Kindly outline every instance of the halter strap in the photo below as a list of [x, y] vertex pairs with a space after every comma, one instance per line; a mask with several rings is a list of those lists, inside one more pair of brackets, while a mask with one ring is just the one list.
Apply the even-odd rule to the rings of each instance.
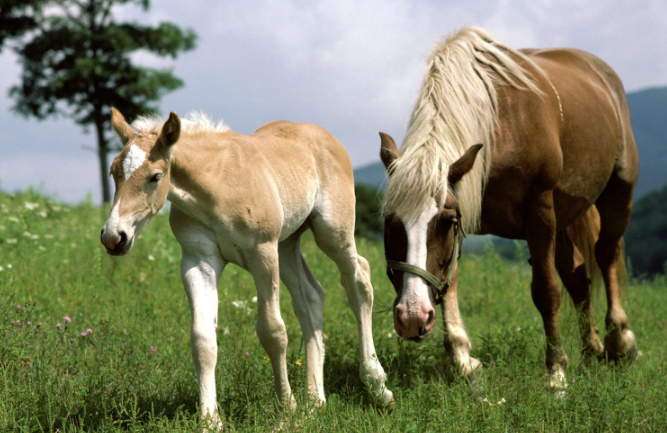
[[455, 238], [455, 243], [452, 253], [452, 257], [445, 281], [442, 281], [426, 270], [417, 266], [404, 262], [392, 260], [387, 260], [387, 269], [392, 271], [396, 270], [413, 274], [422, 278], [429, 283], [434, 299], [436, 305], [442, 303], [453, 278], [458, 259], [461, 253], [461, 246], [466, 234], [462, 227], [456, 227]]

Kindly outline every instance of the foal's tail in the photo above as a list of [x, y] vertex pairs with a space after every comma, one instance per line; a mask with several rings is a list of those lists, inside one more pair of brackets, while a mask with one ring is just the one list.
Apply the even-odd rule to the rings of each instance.
[[[592, 298], [598, 294], [603, 286], [602, 276], [595, 257], [595, 247], [600, 231], [600, 218], [596, 207], [593, 204], [586, 213], [567, 229], [569, 236], [574, 244], [584, 257], [587, 273], [591, 283], [590, 288]], [[623, 274], [625, 274], [625, 267], [623, 263]], [[619, 261], [624, 263], [624, 259]]]

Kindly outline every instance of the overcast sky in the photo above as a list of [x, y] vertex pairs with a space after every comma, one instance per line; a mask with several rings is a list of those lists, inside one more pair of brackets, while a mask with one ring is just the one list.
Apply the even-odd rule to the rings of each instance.
[[[175, 74], [184, 80], [186, 86], [166, 96], [160, 104], [162, 114], [172, 110], [182, 115], [197, 109], [226, 122], [234, 130], [248, 135], [267, 121], [282, 119], [319, 124], [329, 130], [346, 146], [355, 168], [378, 161], [379, 140], [377, 131], [387, 131], [400, 143], [422, 79], [425, 58], [433, 43], [464, 25], [479, 25], [515, 47], [575, 47], [597, 54], [618, 72], [628, 91], [667, 85], [667, 0], [530, 0], [466, 1], [385, 0], [244, 0], [215, 2], [202, 0], [154, 0], [148, 13], [132, 8], [116, 9], [117, 19], [156, 23], [165, 20], [196, 31], [199, 37], [196, 49], [171, 61], [138, 54], [137, 61], [146, 66], [173, 66]], [[6, 192], [41, 184], [44, 192], [70, 203], [80, 202], [89, 191], [97, 204], [101, 199], [96, 155], [83, 147], [95, 148], [95, 138], [66, 118], [46, 121], [26, 120], [10, 112], [13, 101], [7, 97], [8, 87], [19, 83], [20, 68], [13, 53], [6, 49], [0, 57], [0, 188]]]

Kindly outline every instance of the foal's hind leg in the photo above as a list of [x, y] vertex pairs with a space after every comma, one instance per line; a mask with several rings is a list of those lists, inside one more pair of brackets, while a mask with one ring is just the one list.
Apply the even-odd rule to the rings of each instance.
[[271, 241], [257, 246], [256, 251], [246, 252], [247, 266], [254, 279], [257, 290], [257, 302], [258, 314], [256, 324], [256, 331], [260, 341], [271, 361], [274, 377], [276, 393], [283, 408], [295, 409], [296, 405], [288, 379], [286, 357], [288, 339], [285, 326], [280, 313], [279, 296], [279, 270], [277, 245]]
[[637, 355], [637, 351], [634, 334], [629, 328], [627, 316], [622, 307], [619, 294], [618, 268], [624, 266], [621, 248], [622, 237], [628, 224], [632, 207], [632, 200], [633, 184], [625, 182], [618, 177], [614, 175], [596, 203], [601, 218], [601, 228], [598, 241], [595, 246], [596, 258], [605, 284], [607, 295], [607, 313], [605, 321], [607, 332], [604, 342], [605, 352], [609, 359], [618, 359], [625, 356], [632, 361]]
[[290, 292], [295, 313], [300, 323], [305, 344], [306, 354], [306, 370], [308, 389], [311, 398], [319, 405], [326, 402], [324, 393], [323, 380], [324, 347], [322, 337], [324, 291], [308, 267], [300, 251], [300, 233], [283, 241], [279, 246], [280, 277]]
[[588, 363], [592, 357], [602, 353], [603, 347], [595, 328], [595, 323], [591, 306], [591, 292], [590, 281], [587, 271], [584, 256], [574, 243], [568, 230], [562, 230], [557, 234], [556, 247], [556, 267], [563, 283], [572, 298], [575, 307], [577, 311], [577, 318], [583, 345], [582, 354], [583, 362]]
[[539, 194], [531, 205], [526, 215], [526, 236], [531, 258], [533, 277], [531, 289], [533, 300], [543, 319], [546, 337], [546, 365], [550, 374], [550, 388], [557, 390], [566, 387], [565, 372], [568, 360], [561, 345], [558, 317], [561, 295], [555, 272], [555, 250], [556, 220], [553, 205], [553, 195], [551, 190]]
[[373, 290], [370, 279], [370, 269], [367, 260], [357, 254], [353, 235], [354, 225], [347, 221], [338, 224], [334, 221], [326, 221], [321, 214], [313, 214], [310, 221], [317, 245], [335, 262], [341, 274], [341, 282], [346, 291], [348, 303], [353, 311], [357, 322], [361, 357], [360, 364], [360, 375], [362, 380], [368, 387], [374, 399], [382, 406], [393, 404], [393, 393], [385, 387], [386, 375], [380, 363], [375, 350], [372, 333], [372, 318]]

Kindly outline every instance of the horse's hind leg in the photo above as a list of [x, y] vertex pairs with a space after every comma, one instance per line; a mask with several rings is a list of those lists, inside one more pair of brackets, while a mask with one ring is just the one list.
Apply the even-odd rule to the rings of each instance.
[[557, 234], [556, 247], [556, 267], [563, 283], [572, 298], [577, 314], [579, 329], [583, 344], [582, 359], [584, 363], [588, 363], [592, 357], [602, 353], [603, 347], [595, 328], [595, 323], [591, 306], [591, 287], [584, 257], [581, 251], [573, 242], [572, 235], [566, 230], [562, 230]]
[[607, 296], [607, 313], [605, 322], [607, 333], [604, 340], [605, 352], [610, 360], [625, 357], [633, 361], [637, 354], [635, 339], [633, 332], [629, 329], [627, 316], [622, 307], [619, 294], [618, 271], [624, 269], [621, 244], [623, 235], [628, 224], [632, 207], [632, 194], [634, 184], [623, 181], [619, 176], [614, 174], [596, 203], [600, 216], [601, 228], [598, 241], [595, 246], [596, 259], [605, 284]]
[[354, 226], [353, 221], [343, 220], [342, 216], [349, 215], [354, 219], [354, 207], [352, 206], [351, 214], [340, 209], [330, 213], [335, 215], [341, 220], [336, 220], [335, 216], [331, 214], [331, 219], [327, 220], [319, 212], [314, 212], [310, 219], [310, 223], [317, 244], [323, 252], [335, 262], [341, 274], [341, 282], [346, 291], [348, 303], [353, 311], [357, 322], [361, 356], [360, 365], [360, 377], [368, 387], [374, 399], [381, 405], [389, 405], [393, 403], [393, 393], [385, 387], [386, 375], [380, 363], [375, 350], [372, 333], [372, 318], [373, 290], [370, 279], [370, 268], [366, 259], [358, 255], [353, 235]]
[[315, 404], [325, 403], [323, 380], [324, 346], [322, 339], [324, 291], [308, 267], [300, 251], [300, 232], [280, 243], [279, 248], [280, 276], [283, 282], [290, 292], [295, 313], [300, 323], [305, 344], [306, 354], [306, 370], [308, 389], [311, 398], [315, 400]]

